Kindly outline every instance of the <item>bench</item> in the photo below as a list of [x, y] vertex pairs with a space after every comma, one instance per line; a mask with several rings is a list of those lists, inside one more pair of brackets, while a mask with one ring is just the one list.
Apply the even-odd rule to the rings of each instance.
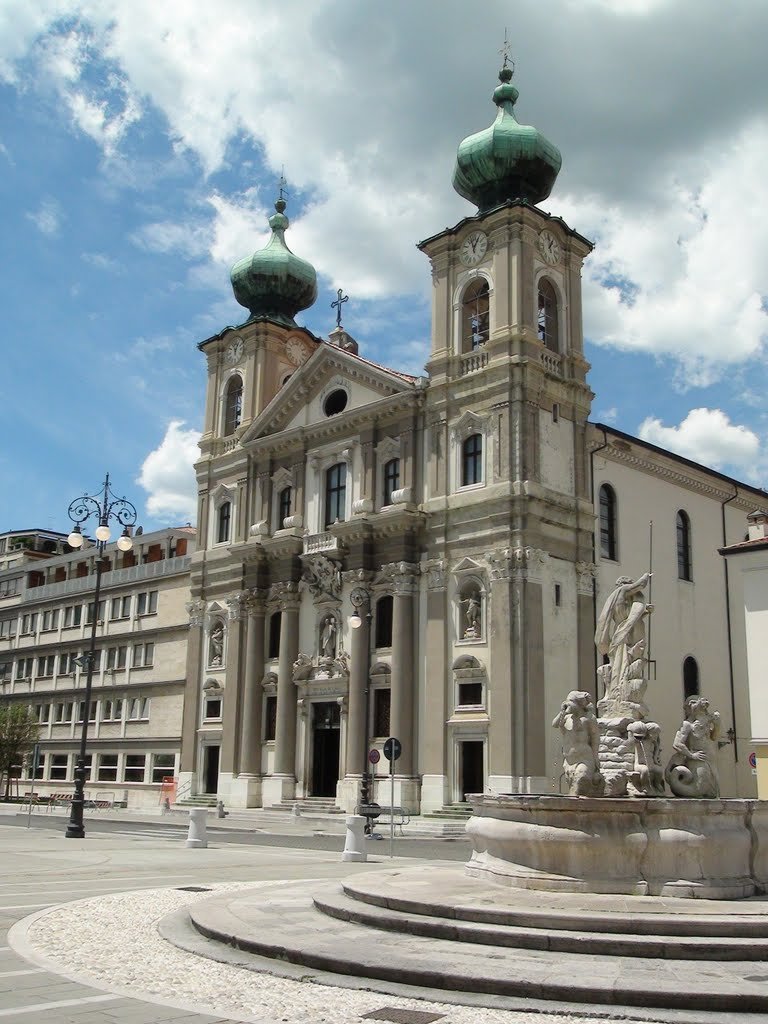
[[410, 811], [406, 808], [397, 806], [393, 807], [385, 807], [375, 804], [359, 805], [358, 813], [367, 818], [366, 833], [372, 833], [374, 821], [378, 821], [379, 824], [394, 824], [396, 834], [403, 836], [403, 826], [410, 824]]

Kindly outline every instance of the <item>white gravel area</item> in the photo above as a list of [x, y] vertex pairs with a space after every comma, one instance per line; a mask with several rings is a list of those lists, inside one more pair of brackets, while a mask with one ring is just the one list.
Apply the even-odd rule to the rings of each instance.
[[[215, 1015], [225, 1015], [240, 1021], [282, 1022], [288, 1024], [359, 1024], [361, 1015], [385, 1007], [407, 1007], [444, 1014], [447, 1024], [548, 1024], [604, 1024], [611, 1011], [576, 1016], [562, 1013], [511, 1011], [453, 1005], [286, 979], [223, 964], [183, 951], [162, 939], [157, 930], [158, 922], [167, 914], [211, 896], [211, 892], [198, 894], [167, 888], [106, 895], [60, 906], [42, 914], [30, 924], [26, 937], [28, 944], [51, 965], [107, 990]], [[244, 885], [211, 885], [213, 892], [244, 888], [251, 890], [269, 882]]]

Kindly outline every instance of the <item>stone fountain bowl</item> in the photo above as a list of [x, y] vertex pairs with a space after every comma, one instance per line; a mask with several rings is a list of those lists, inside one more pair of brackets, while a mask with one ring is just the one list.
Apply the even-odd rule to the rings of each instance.
[[601, 798], [523, 795], [468, 796], [473, 812], [466, 829], [474, 851], [466, 867], [467, 874], [495, 883], [540, 890], [714, 899], [743, 899], [768, 890], [768, 801], [742, 800], [639, 798]]

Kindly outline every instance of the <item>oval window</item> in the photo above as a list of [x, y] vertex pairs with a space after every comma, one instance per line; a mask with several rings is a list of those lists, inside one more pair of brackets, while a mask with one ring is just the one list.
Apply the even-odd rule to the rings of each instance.
[[323, 406], [325, 414], [329, 416], [335, 415], [340, 413], [346, 408], [348, 400], [348, 396], [346, 391], [342, 389], [337, 389], [330, 393], [326, 399]]

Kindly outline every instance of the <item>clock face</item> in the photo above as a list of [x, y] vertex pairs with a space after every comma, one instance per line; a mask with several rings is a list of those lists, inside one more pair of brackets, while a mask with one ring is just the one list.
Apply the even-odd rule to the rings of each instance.
[[561, 255], [561, 250], [559, 244], [551, 232], [544, 230], [539, 236], [539, 250], [543, 258], [548, 264], [553, 265], [559, 262]]
[[286, 353], [290, 361], [297, 366], [301, 365], [307, 358], [307, 353], [305, 347], [297, 338], [291, 338], [286, 345]]
[[481, 231], [473, 231], [467, 237], [462, 244], [459, 253], [459, 258], [462, 263], [469, 266], [477, 264], [484, 258], [488, 248], [488, 237]]
[[241, 338], [236, 338], [228, 348], [226, 354], [227, 360], [232, 364], [238, 363], [242, 357], [244, 349], [244, 344]]

